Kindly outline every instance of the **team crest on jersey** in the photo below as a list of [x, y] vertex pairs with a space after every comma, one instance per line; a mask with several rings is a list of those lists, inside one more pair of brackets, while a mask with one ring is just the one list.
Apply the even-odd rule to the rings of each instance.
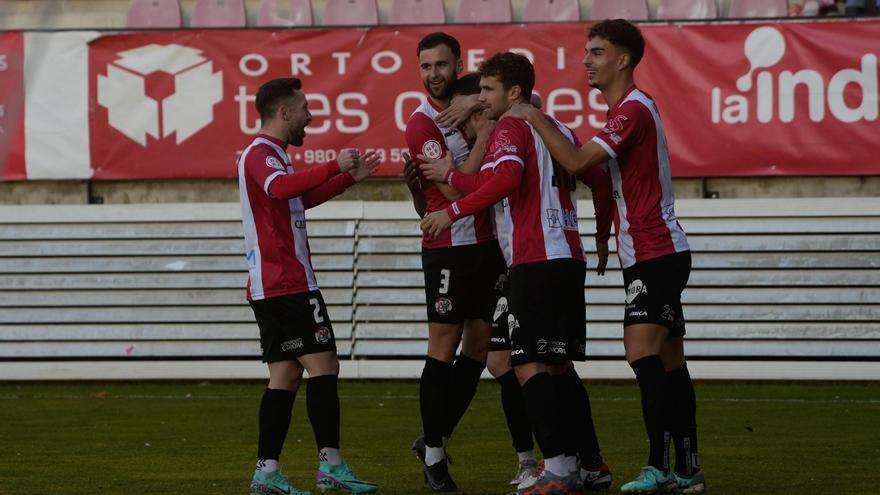
[[442, 148], [440, 144], [435, 140], [429, 140], [423, 144], [422, 151], [422, 155], [428, 158], [433, 159], [437, 159], [441, 157], [442, 153]]
[[266, 159], [266, 165], [274, 169], [281, 170], [285, 170], [284, 165], [274, 156], [268, 156]]
[[315, 340], [320, 344], [326, 344], [330, 342], [331, 338], [331, 333], [329, 328], [321, 326], [317, 328], [315, 332]]
[[438, 315], [445, 315], [449, 314], [452, 310], [452, 302], [450, 299], [443, 297], [438, 297], [435, 302], [435, 310]]
[[642, 281], [637, 279], [631, 282], [627, 288], [626, 303], [631, 304], [640, 294], [644, 294], [648, 293], [646, 285]]

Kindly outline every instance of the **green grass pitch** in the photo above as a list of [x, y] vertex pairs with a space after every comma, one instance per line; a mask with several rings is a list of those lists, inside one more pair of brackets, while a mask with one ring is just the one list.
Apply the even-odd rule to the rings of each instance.
[[[0, 494], [245, 494], [255, 459], [258, 403], [264, 382], [177, 382], [131, 383], [107, 382], [103, 383], [0, 383]], [[876, 383], [701, 383], [697, 383], [700, 448], [710, 494], [880, 494], [880, 385]], [[342, 381], [341, 386], [343, 452], [357, 474], [381, 484], [380, 494], [424, 494], [420, 469], [408, 447], [421, 430], [415, 381]], [[486, 380], [451, 442], [452, 474], [465, 494], [505, 494], [516, 463], [501, 412], [498, 386]], [[635, 474], [647, 455], [635, 382], [588, 383], [602, 448], [616, 478], [611, 494]], [[283, 469], [299, 487], [311, 488], [316, 461], [314, 442], [305, 412], [305, 389], [298, 395], [292, 427], [281, 459]]]

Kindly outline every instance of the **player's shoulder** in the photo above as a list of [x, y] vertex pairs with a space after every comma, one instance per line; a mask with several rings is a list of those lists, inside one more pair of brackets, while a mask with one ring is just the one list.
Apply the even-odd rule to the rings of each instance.
[[617, 115], [624, 115], [636, 118], [651, 117], [651, 109], [655, 107], [654, 100], [646, 93], [636, 88], [625, 96], [623, 101], [614, 107], [610, 113], [612, 116]]
[[286, 170], [284, 159], [276, 148], [267, 142], [260, 140], [256, 140], [249, 146], [245, 164], [251, 166], [264, 165], [270, 168], [282, 171]]
[[407, 135], [415, 135], [419, 134], [439, 132], [438, 126], [434, 119], [426, 113], [418, 111], [411, 115], [411, 116], [407, 123], [405, 131]]

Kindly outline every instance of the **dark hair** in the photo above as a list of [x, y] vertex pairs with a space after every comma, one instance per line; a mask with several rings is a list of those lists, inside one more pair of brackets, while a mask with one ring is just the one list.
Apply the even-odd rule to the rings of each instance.
[[301, 90], [302, 86], [301, 80], [297, 78], [278, 78], [269, 81], [260, 86], [257, 92], [255, 106], [262, 120], [265, 121], [273, 117], [279, 106], [279, 104], [288, 98], [293, 97], [296, 91]]
[[452, 94], [469, 95], [479, 94], [481, 90], [480, 85], [480, 74], [476, 73], [470, 73], [460, 78], [452, 84]]
[[643, 57], [645, 49], [645, 41], [638, 27], [626, 20], [622, 19], [607, 19], [592, 26], [589, 30], [588, 35], [588, 39], [599, 37], [606, 39], [613, 45], [625, 48], [631, 54], [632, 68], [634, 69]]
[[461, 59], [461, 48], [457, 39], [443, 32], [435, 32], [429, 34], [422, 38], [417, 47], [417, 57], [424, 50], [434, 48], [440, 45], [445, 45], [449, 47], [456, 59]]
[[523, 101], [528, 101], [531, 96], [535, 81], [535, 75], [534, 68], [528, 58], [522, 55], [510, 52], [496, 54], [481, 64], [479, 70], [480, 77], [495, 77], [501, 82], [505, 89], [509, 89], [515, 85], [521, 88]]

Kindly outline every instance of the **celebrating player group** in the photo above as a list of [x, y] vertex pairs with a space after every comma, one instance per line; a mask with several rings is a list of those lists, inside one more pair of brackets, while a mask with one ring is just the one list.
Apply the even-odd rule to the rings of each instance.
[[[423, 435], [413, 441], [428, 491], [457, 492], [445, 452], [474, 395], [485, 367], [501, 386], [501, 399], [518, 464], [512, 484], [518, 494], [575, 494], [609, 488], [613, 476], [602, 456], [586, 388], [572, 363], [585, 360], [587, 346], [584, 289], [587, 263], [579, 232], [576, 193], [579, 182], [591, 189], [595, 212], [596, 274], [604, 276], [612, 222], [624, 281], [623, 333], [626, 358], [637, 378], [649, 448], [647, 463], [620, 491], [631, 493], [702, 493], [706, 488], [697, 450], [696, 401], [683, 350], [685, 323], [680, 299], [690, 274], [691, 258], [687, 237], [676, 219], [665, 132], [655, 102], [634, 84], [633, 72], [644, 53], [645, 41], [635, 25], [620, 19], [598, 22], [588, 31], [584, 59], [589, 86], [600, 89], [609, 107], [606, 128], [582, 142], [573, 131], [540, 110], [540, 99], [533, 95], [536, 72], [526, 56], [501, 52], [484, 61], [476, 74], [462, 75], [461, 46], [456, 39], [442, 32], [426, 35], [415, 48], [427, 99], [409, 118], [405, 140], [411, 154], [403, 173], [423, 228], [422, 255], [428, 323], [428, 347], [419, 390]], [[308, 371], [307, 410], [319, 452], [318, 489], [373, 494], [379, 487], [356, 476], [340, 454], [338, 364], [334, 333], [311, 266], [304, 211], [331, 198], [375, 172], [379, 157], [343, 149], [336, 161], [295, 172], [285, 147], [301, 145], [311, 117], [299, 79], [272, 80], [261, 87], [255, 100], [264, 127], [239, 160], [239, 182], [249, 270], [248, 299], [253, 308], [270, 377], [260, 405], [257, 463], [251, 494], [304, 494], [282, 475], [278, 463], [304, 369]], [[543, 461], [536, 460], [533, 438]]]

